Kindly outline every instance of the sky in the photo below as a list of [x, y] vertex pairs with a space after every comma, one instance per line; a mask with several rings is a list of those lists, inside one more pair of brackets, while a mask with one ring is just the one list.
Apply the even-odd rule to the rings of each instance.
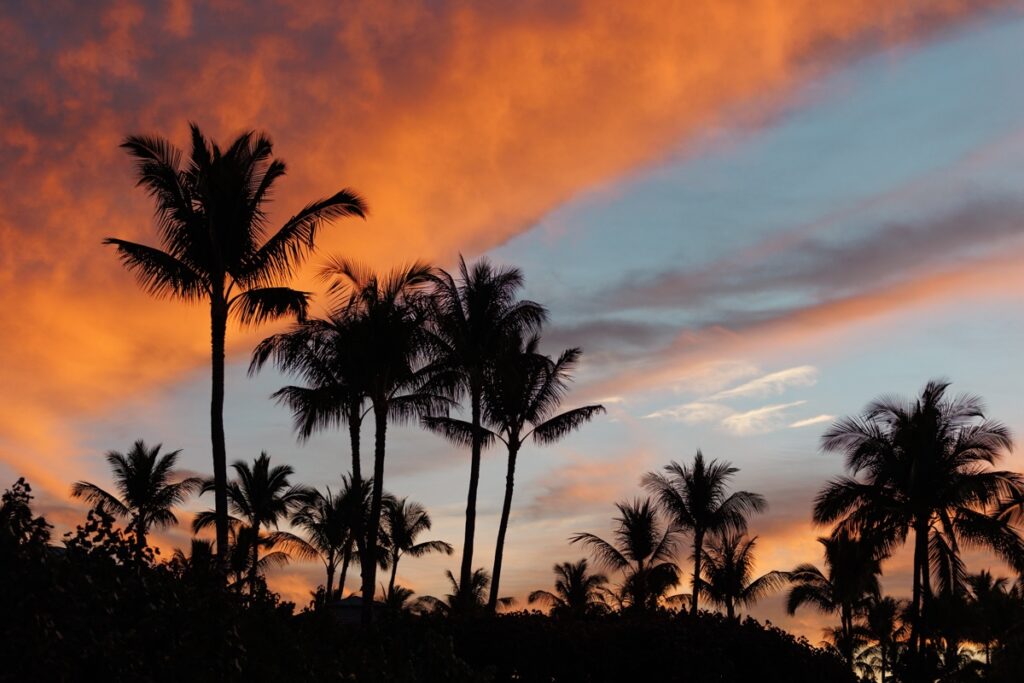
[[[172, 2], [4, 3], [0, 16], [0, 242], [0, 484], [26, 475], [59, 534], [74, 527], [85, 511], [68, 496], [73, 480], [110, 483], [102, 455], [142, 439], [181, 450], [184, 469], [209, 473], [208, 312], [145, 295], [100, 240], [108, 236], [155, 242], [151, 208], [118, 144], [129, 133], [159, 133], [183, 145], [190, 119], [220, 141], [253, 127], [269, 132], [288, 168], [270, 213], [280, 223], [307, 202], [350, 186], [368, 197], [372, 215], [332, 226], [294, 284], [316, 290], [311, 274], [324, 255], [342, 255], [384, 269], [419, 257], [451, 269], [460, 253], [522, 268], [526, 295], [551, 309], [544, 350], [581, 346], [585, 352], [565, 407], [599, 401], [609, 413], [557, 445], [529, 448], [521, 455], [501, 592], [518, 598], [552, 583], [551, 564], [585, 556], [566, 540], [575, 531], [610, 532], [614, 501], [640, 496], [642, 474], [702, 452], [740, 467], [735, 485], [765, 494], [770, 510], [752, 521], [760, 572], [822, 560], [810, 514], [814, 494], [842, 469], [840, 458], [818, 452], [820, 434], [835, 417], [854, 414], [881, 393], [913, 394], [934, 376], [984, 398], [992, 416], [1024, 435], [1024, 412], [1018, 391], [1024, 343], [1024, 86], [1024, 6], [1003, 2], [604, 2]], [[298, 445], [287, 413], [267, 397], [290, 380], [269, 370], [247, 377], [248, 353], [271, 328], [229, 331], [226, 423], [229, 460], [254, 458], [263, 450], [296, 468], [295, 482], [336, 487], [349, 458], [346, 434], [330, 431]], [[426, 595], [445, 592], [444, 569], [458, 567], [469, 454], [411, 426], [390, 432], [385, 488], [427, 505], [435, 524], [430, 536], [453, 542], [457, 555], [404, 560], [398, 582]], [[490, 567], [504, 481], [503, 455], [496, 449], [483, 459], [476, 564]], [[297, 563], [270, 574], [271, 585], [301, 605], [323, 575], [318, 565]], [[825, 620], [808, 612], [787, 617], [776, 595], [751, 613], [818, 641]], [[909, 560], [899, 554], [884, 565], [884, 587], [898, 596], [909, 592]], [[181, 526], [160, 535], [165, 549], [187, 545], [189, 515], [212, 504], [202, 498], [187, 505]], [[999, 567], [974, 553], [969, 568]], [[1003, 464], [1024, 471], [1020, 451]]]

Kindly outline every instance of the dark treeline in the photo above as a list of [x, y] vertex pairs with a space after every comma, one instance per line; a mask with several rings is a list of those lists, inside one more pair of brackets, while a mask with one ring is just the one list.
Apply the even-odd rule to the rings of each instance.
[[[500, 593], [519, 454], [561, 440], [605, 411], [599, 404], [563, 410], [562, 404], [583, 351], [573, 347], [551, 357], [540, 350], [547, 309], [520, 297], [524, 279], [517, 269], [461, 260], [455, 274], [420, 262], [379, 274], [343, 258], [325, 257], [320, 269], [325, 315], [309, 316], [310, 294], [286, 286], [327, 223], [368, 215], [367, 203], [351, 189], [311, 203], [274, 231], [262, 210], [284, 168], [264, 135], [245, 133], [223, 150], [193, 126], [188, 157], [160, 137], [130, 137], [123, 145], [137, 162], [138, 182], [154, 199], [160, 248], [110, 238], [124, 264], [151, 294], [210, 305], [212, 478], [183, 477], [176, 469], [179, 453], [139, 440], [126, 452], [106, 455], [114, 486], [77, 481], [70, 492], [92, 507], [83, 523], [54, 544], [49, 522], [33, 513], [31, 487], [21, 479], [5, 492], [0, 510], [0, 598], [4, 609], [0, 677], [5, 680], [182, 680], [269, 679], [577, 681], [624, 680], [935, 681], [1020, 680], [1024, 639], [1024, 476], [994, 468], [1013, 443], [1006, 427], [986, 417], [979, 398], [950, 395], [947, 382], [930, 382], [915, 400], [888, 398], [874, 402], [859, 416], [839, 420], [822, 436], [822, 451], [844, 455], [849, 474], [824, 485], [812, 516], [822, 529], [823, 562], [756, 574], [754, 516], [768, 509], [763, 495], [731, 488], [738, 468], [702, 453], [642, 476], [636, 498], [616, 503], [611, 537], [580, 531], [568, 541], [590, 557], [558, 562], [552, 587], [533, 591], [524, 607]], [[300, 442], [321, 431], [337, 431], [342, 476], [319, 491], [295, 481], [293, 468], [266, 453], [228, 463], [223, 421], [225, 341], [229, 319], [248, 326], [284, 318], [292, 323], [259, 343], [251, 354], [250, 375], [270, 364], [294, 380], [271, 397], [291, 413]], [[413, 422], [469, 452], [464, 539], [457, 571], [447, 571], [450, 594], [420, 597], [397, 583], [398, 566], [430, 553], [454, 554], [451, 543], [430, 537], [431, 517], [421, 504], [386, 489], [389, 426]], [[488, 569], [474, 552], [481, 453], [500, 444], [508, 463], [496, 545]], [[785, 593], [788, 611], [816, 609], [837, 621], [820, 647], [740, 614], [776, 591]], [[301, 613], [267, 588], [266, 571], [293, 559], [322, 562], [325, 578]], [[178, 523], [175, 511], [191, 497], [209, 494], [214, 504], [194, 518], [192, 544], [165, 557], [150, 541], [152, 532]], [[891, 554], [908, 542], [914, 552], [910, 601], [884, 595], [879, 577]], [[963, 549], [991, 550], [1018, 574], [1016, 582], [965, 566]], [[351, 578], [359, 589], [345, 597]]]

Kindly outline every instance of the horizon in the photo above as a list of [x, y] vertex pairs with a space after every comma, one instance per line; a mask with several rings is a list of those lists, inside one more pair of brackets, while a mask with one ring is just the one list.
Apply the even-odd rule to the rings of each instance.
[[[664, 23], [655, 9], [533, 5], [490, 8], [389, 6], [335, 17], [325, 5], [290, 13], [286, 3], [253, 8], [171, 2], [163, 10], [125, 1], [98, 12], [76, 6], [47, 25], [30, 3], [0, 11], [8, 58], [0, 70], [14, 97], [0, 109], [4, 125], [0, 249], [3, 258], [4, 410], [0, 412], [0, 484], [26, 476], [58, 537], [81, 521], [87, 506], [69, 497], [72, 481], [110, 482], [103, 453], [127, 450], [137, 438], [182, 451], [182, 469], [209, 475], [209, 321], [203, 308], [149, 297], [100, 242], [110, 234], [156, 244], [151, 201], [135, 184], [131, 160], [117, 147], [128, 134], [160, 134], [183, 146], [191, 119], [222, 144], [244, 129], [266, 130], [289, 169], [272, 204], [271, 224], [278, 224], [308, 201], [350, 186], [368, 198], [368, 220], [347, 219], [324, 230], [294, 285], [319, 293], [310, 311], [323, 312], [323, 287], [312, 275], [327, 256], [344, 256], [384, 269], [420, 258], [449, 270], [461, 254], [523, 269], [526, 296], [551, 309], [541, 345], [547, 354], [580, 345], [583, 358], [563, 407], [602, 402], [609, 412], [553, 446], [523, 448], [501, 591], [518, 599], [552, 584], [551, 564], [588, 556], [567, 541], [572, 532], [609, 533], [615, 502], [641, 495], [640, 476], [698, 451], [741, 468], [732, 487], [762, 493], [770, 507], [748, 525], [758, 540], [757, 573], [822, 561], [811, 501], [828, 479], [843, 472], [842, 457], [818, 452], [823, 429], [885, 393], [912, 397], [933, 377], [949, 377], [953, 391], [981, 395], [991, 416], [1024, 440], [1019, 351], [1024, 345], [1024, 90], [1017, 75], [1024, 52], [1024, 12], [1012, 3], [893, 4], [884, 11], [856, 2], [829, 10], [755, 3], [748, 11], [696, 4]], [[295, 468], [294, 483], [334, 487], [349, 466], [345, 431], [329, 430], [297, 444], [288, 411], [268, 398], [290, 380], [271, 368], [247, 377], [251, 347], [285, 322], [247, 330], [229, 327], [225, 415], [228, 461], [251, 461], [262, 451]], [[469, 454], [412, 425], [390, 432], [385, 489], [424, 504], [435, 522], [429, 536], [455, 544], [455, 556], [408, 559], [398, 581], [421, 595], [445, 592], [444, 569], [458, 568]], [[483, 460], [475, 564], [489, 567], [504, 483], [502, 451], [492, 447]], [[787, 617], [780, 592], [761, 601], [749, 614], [817, 642], [831, 618], [806, 610]], [[319, 562], [295, 562], [269, 573], [270, 586], [302, 607], [323, 577]], [[908, 597], [911, 564], [905, 548], [882, 566], [886, 593]], [[188, 543], [190, 514], [154, 537], [166, 556]], [[968, 569], [1011, 575], [991, 554], [966, 552]], [[1024, 472], [1020, 441], [999, 466]], [[206, 496], [187, 502], [188, 514], [213, 506]]]

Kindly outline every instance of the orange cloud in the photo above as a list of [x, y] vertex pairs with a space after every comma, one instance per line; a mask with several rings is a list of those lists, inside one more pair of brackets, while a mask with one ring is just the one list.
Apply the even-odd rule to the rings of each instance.
[[[98, 240], [110, 234], [152, 241], [149, 201], [131, 186], [130, 165], [116, 147], [128, 132], [157, 131], [182, 140], [185, 120], [195, 118], [219, 138], [256, 125], [277, 135], [279, 153], [292, 164], [274, 212], [280, 218], [307, 200], [350, 184], [368, 195], [375, 214], [369, 222], [340, 225], [325, 235], [321, 248], [383, 264], [418, 256], [448, 262], [457, 250], [480, 251], [506, 240], [568, 197], [669, 155], [693, 132], [741, 106], [784, 91], [828, 62], [833, 51], [861, 47], [871, 40], [902, 41], [957, 20], [979, 3], [906, 1], [881, 5], [866, 0], [837, 3], [798, 2], [596, 3], [520, 3], [501, 9], [398, 2], [342, 7], [332, 3], [239, 3], [225, 0], [202, 8], [180, 0], [159, 11], [137, 2], [122, 0], [102, 7], [78, 5], [55, 19], [32, 5], [0, 12], [0, 68], [12, 94], [0, 108], [4, 162], [0, 182], [0, 323], [6, 331], [0, 385], [8, 399], [0, 420], [2, 459], [49, 480], [75, 451], [75, 436], [58, 427], [68, 415], [86, 415], [144, 393], [206, 363], [206, 324], [202, 310], [154, 302], [138, 291]], [[253, 338], [233, 334], [235, 351], [246, 349]], [[49, 29], [45, 41], [33, 29], [45, 20]]]

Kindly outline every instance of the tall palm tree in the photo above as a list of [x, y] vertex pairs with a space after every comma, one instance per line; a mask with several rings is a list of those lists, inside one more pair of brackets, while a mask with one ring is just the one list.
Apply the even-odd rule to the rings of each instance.
[[649, 499], [615, 503], [620, 515], [614, 519], [616, 525], [613, 531], [614, 541], [609, 542], [591, 533], [577, 533], [570, 537], [570, 543], [579, 543], [591, 550], [599, 564], [610, 570], [621, 572], [624, 577], [621, 591], [624, 602], [639, 609], [650, 609], [656, 607], [659, 600], [667, 590], [679, 582], [679, 570], [672, 560], [675, 552], [676, 529], [660, 522], [655, 505]]
[[712, 603], [725, 608], [728, 619], [736, 619], [736, 606], [749, 608], [766, 595], [780, 588], [789, 579], [786, 572], [772, 571], [754, 579], [753, 572], [755, 560], [753, 552], [758, 537], [748, 538], [739, 533], [721, 533], [713, 537], [704, 553], [700, 586]]
[[[953, 568], [962, 546], [991, 549], [1016, 568], [1024, 568], [1024, 542], [1001, 512], [1006, 500], [1024, 493], [1024, 477], [1018, 473], [992, 470], [992, 466], [1013, 444], [1007, 427], [985, 417], [982, 399], [971, 395], [947, 396], [948, 381], [930, 380], [916, 400], [909, 401], [888, 395], [871, 403], [861, 416], [838, 421], [822, 436], [822, 451], [844, 453], [849, 476], [831, 480], [815, 501], [814, 518], [820, 524], [838, 523], [855, 531], [869, 530], [886, 551], [906, 541], [912, 531], [914, 547], [912, 597], [910, 615], [912, 653], [919, 654], [924, 636], [922, 613], [931, 597], [932, 558], [938, 558]], [[930, 544], [942, 543], [941, 552], [930, 552]]]
[[272, 158], [272, 142], [264, 133], [244, 132], [224, 150], [205, 137], [196, 124], [190, 124], [191, 148], [188, 160], [166, 139], [153, 136], [129, 136], [121, 145], [137, 162], [138, 185], [144, 187], [156, 203], [156, 220], [162, 249], [109, 237], [103, 243], [114, 245], [121, 260], [150, 294], [193, 302], [210, 302], [212, 383], [211, 398], [211, 434], [215, 490], [217, 556], [225, 560], [228, 540], [227, 463], [223, 420], [225, 341], [228, 318], [234, 316], [242, 325], [254, 325], [286, 315], [305, 315], [308, 294], [279, 285], [307, 255], [321, 226], [341, 217], [367, 215], [366, 203], [356, 192], [346, 189], [309, 204], [272, 233], [268, 229], [265, 207], [276, 181], [287, 172], [283, 161]]
[[587, 559], [583, 558], [574, 563], [566, 562], [553, 565], [553, 570], [556, 576], [554, 593], [543, 590], [537, 590], [530, 593], [528, 599], [529, 603], [541, 602], [550, 605], [552, 616], [566, 616], [576, 618], [605, 613], [610, 609], [606, 599], [608, 591], [606, 585], [608, 581], [605, 575], [598, 573], [590, 573]]
[[[237, 543], [245, 543], [252, 556], [248, 564], [248, 581], [250, 592], [256, 593], [260, 566], [260, 548], [282, 547], [289, 551], [311, 558], [317, 556], [309, 544], [293, 534], [278, 529], [279, 523], [286, 520], [309, 499], [309, 492], [301, 486], [292, 486], [288, 478], [295, 473], [290, 465], [271, 466], [270, 457], [265, 451], [250, 465], [243, 461], [236, 461], [232, 465], [237, 477], [228, 484], [228, 498], [233, 517], [242, 523], [243, 528], [239, 530]], [[196, 532], [207, 527], [215, 521], [209, 512], [198, 514], [193, 525]], [[208, 481], [204, 484], [203, 493], [213, 489], [214, 482]], [[275, 529], [265, 536], [261, 534], [262, 529]]]
[[427, 311], [424, 287], [428, 284], [433, 269], [419, 262], [380, 276], [348, 261], [332, 258], [320, 272], [331, 284], [330, 292], [338, 299], [347, 321], [345, 339], [354, 362], [361, 371], [353, 382], [370, 402], [375, 427], [373, 483], [370, 514], [365, 531], [365, 549], [361, 552], [363, 611], [362, 620], [368, 624], [372, 619], [377, 567], [382, 558], [377, 557], [377, 542], [383, 505], [383, 484], [388, 422], [404, 422], [414, 416], [447, 411], [451, 400], [422, 387], [423, 377], [420, 366], [426, 352], [424, 327]]
[[195, 477], [186, 477], [175, 482], [176, 475], [175, 468], [181, 450], [161, 454], [162, 443], [149, 448], [141, 438], [134, 443], [132, 448], [126, 455], [116, 451], [107, 452], [106, 459], [112, 470], [117, 494], [110, 493], [95, 484], [83, 481], [76, 482], [72, 488], [72, 495], [123, 519], [129, 520], [129, 530], [133, 533], [137, 552], [146, 546], [146, 537], [152, 525], [162, 528], [178, 523], [172, 508], [182, 503], [202, 486], [202, 479]]
[[487, 373], [500, 353], [517, 340], [538, 329], [546, 319], [546, 309], [535, 302], [517, 299], [523, 284], [522, 272], [514, 268], [494, 268], [486, 258], [479, 259], [471, 269], [460, 255], [458, 280], [443, 269], [435, 273], [429, 342], [432, 361], [428, 369], [436, 386], [446, 389], [454, 396], [468, 395], [470, 406], [470, 443], [471, 459], [462, 560], [459, 581], [463, 592], [468, 592], [474, 575], [473, 562], [477, 494], [481, 454], [486, 438], [482, 425], [484, 392]]
[[709, 535], [732, 532], [745, 533], [748, 515], [762, 512], [767, 509], [766, 500], [759, 494], [740, 490], [729, 495], [727, 488], [729, 480], [739, 471], [728, 462], [706, 461], [699, 448], [691, 465], [681, 465], [674, 461], [664, 468], [665, 474], [649, 473], [644, 477], [643, 484], [657, 499], [659, 505], [675, 526], [692, 534], [693, 591], [690, 603], [691, 614], [697, 615], [701, 583], [704, 539]]
[[838, 646], [844, 658], [852, 668], [853, 663], [854, 619], [871, 597], [879, 594], [878, 576], [881, 572], [881, 556], [876, 542], [872, 539], [854, 537], [847, 529], [840, 528], [830, 537], [817, 539], [824, 547], [825, 572], [812, 564], [801, 564], [788, 574], [793, 585], [787, 597], [787, 612], [792, 615], [803, 605], [810, 605], [825, 614], [839, 614], [840, 620]]
[[[565, 350], [556, 361], [538, 352], [539, 338], [534, 336], [519, 342], [498, 354], [492, 367], [486, 372], [483, 406], [484, 445], [498, 439], [507, 447], [507, 471], [504, 497], [497, 538], [488, 604], [492, 611], [496, 608], [499, 591], [504, 547], [512, 503], [517, 455], [531, 437], [536, 444], [552, 444], [605, 410], [602, 405], [590, 405], [553, 415], [567, 390], [572, 371], [579, 359], [582, 350], [575, 348]], [[424, 425], [461, 445], [470, 445], [474, 431], [471, 423], [454, 418], [428, 417], [423, 420]]]
[[387, 558], [390, 569], [390, 576], [387, 594], [389, 598], [394, 593], [398, 563], [403, 556], [419, 557], [432, 553], [439, 552], [449, 555], [453, 554], [453, 547], [447, 542], [436, 540], [417, 542], [417, 537], [422, 533], [430, 530], [432, 523], [428, 513], [423, 506], [415, 502], [409, 502], [407, 498], [398, 499], [392, 498], [384, 503], [384, 532], [387, 542]]
[[[294, 323], [288, 331], [266, 337], [254, 350], [248, 373], [253, 376], [271, 359], [280, 371], [297, 376], [305, 382], [305, 386], [291, 385], [274, 392], [271, 397], [290, 408], [293, 414], [295, 430], [300, 442], [305, 442], [316, 432], [344, 424], [348, 426], [351, 457], [351, 481], [345, 486], [352, 490], [361, 489], [363, 482], [360, 448], [362, 423], [368, 412], [364, 362], [352, 340], [358, 321], [348, 306], [340, 306], [323, 318], [312, 318]], [[364, 550], [365, 532], [363, 524], [368, 515], [356, 514], [358, 507], [349, 512], [354, 523], [353, 538], [345, 555], [343, 574], [347, 568], [353, 541], [361, 555]], [[350, 496], [345, 499], [353, 502], [357, 498]], [[339, 590], [344, 590], [344, 576]]]

